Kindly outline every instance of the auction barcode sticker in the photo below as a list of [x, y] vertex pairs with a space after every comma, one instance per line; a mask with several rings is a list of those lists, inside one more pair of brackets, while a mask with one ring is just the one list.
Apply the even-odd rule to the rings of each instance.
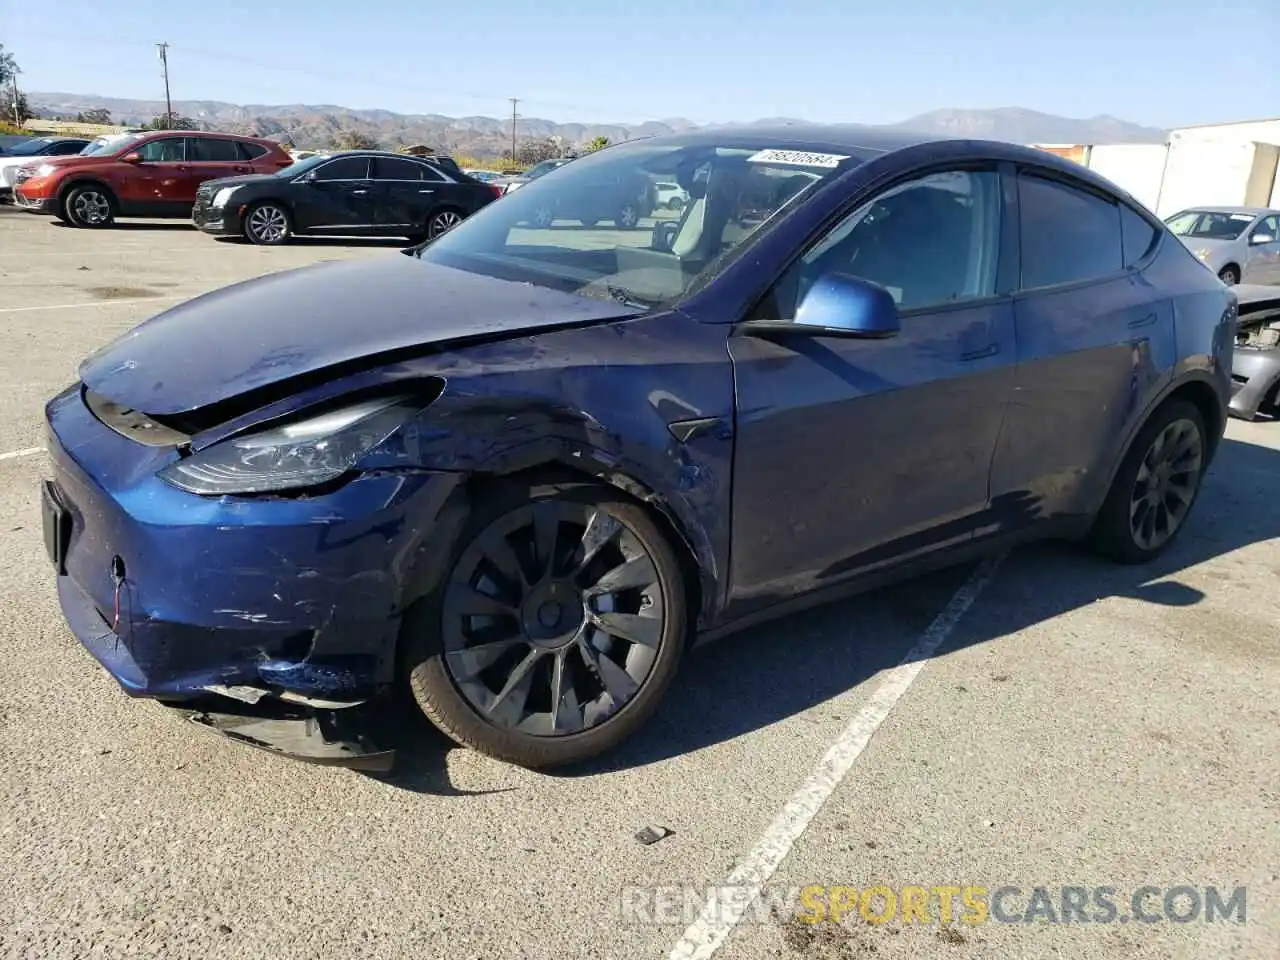
[[767, 149], [757, 152], [748, 158], [748, 162], [781, 164], [786, 165], [833, 168], [849, 157], [841, 155], [774, 149]]

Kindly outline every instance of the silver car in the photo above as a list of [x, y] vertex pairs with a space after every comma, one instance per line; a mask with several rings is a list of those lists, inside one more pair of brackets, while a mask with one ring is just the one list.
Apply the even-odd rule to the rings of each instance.
[[1223, 207], [1187, 209], [1166, 219], [1165, 224], [1197, 257], [1225, 283], [1280, 284], [1280, 210], [1252, 207]]

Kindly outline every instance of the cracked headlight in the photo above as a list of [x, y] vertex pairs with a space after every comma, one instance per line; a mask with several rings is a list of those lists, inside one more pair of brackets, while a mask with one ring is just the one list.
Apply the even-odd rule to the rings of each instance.
[[274, 428], [225, 440], [168, 466], [158, 473], [164, 481], [189, 492], [204, 495], [247, 494], [304, 488], [335, 480], [351, 469], [362, 456], [382, 443], [418, 408], [404, 404], [402, 397], [365, 401]]

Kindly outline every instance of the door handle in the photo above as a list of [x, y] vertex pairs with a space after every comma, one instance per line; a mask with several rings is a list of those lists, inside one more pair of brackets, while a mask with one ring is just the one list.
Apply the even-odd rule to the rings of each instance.
[[352, 191], [353, 195], [362, 195], [368, 193], [368, 189], [356, 189]]
[[421, 194], [434, 194], [436, 190], [430, 189], [422, 189], [418, 191]]
[[961, 361], [971, 361], [993, 356], [999, 352], [999, 343], [991, 343], [983, 347], [965, 352], [961, 354]]
[[1156, 319], [1156, 314], [1152, 313], [1140, 319], [1130, 320], [1127, 325], [1130, 328], [1136, 328], [1150, 325], [1155, 323]]

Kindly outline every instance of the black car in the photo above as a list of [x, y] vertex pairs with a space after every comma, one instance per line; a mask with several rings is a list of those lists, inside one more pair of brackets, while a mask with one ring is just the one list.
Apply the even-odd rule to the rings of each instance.
[[206, 182], [198, 189], [192, 215], [194, 225], [209, 235], [242, 236], [254, 243], [270, 245], [285, 243], [293, 235], [403, 237], [417, 243], [443, 233], [499, 196], [499, 190], [463, 174], [451, 158], [414, 156], [373, 151], [353, 151], [305, 159], [273, 174], [230, 177]]

